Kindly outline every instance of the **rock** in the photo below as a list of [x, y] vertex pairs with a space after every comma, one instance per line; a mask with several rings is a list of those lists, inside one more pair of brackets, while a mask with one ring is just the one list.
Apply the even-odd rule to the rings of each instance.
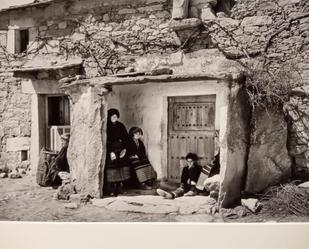
[[309, 181], [305, 182], [301, 184], [298, 185], [298, 187], [307, 188], [309, 188]]
[[127, 73], [134, 72], [135, 71], [134, 67], [126, 67], [124, 71]]
[[200, 19], [196, 18], [186, 18], [188, 19], [180, 20], [172, 20], [169, 24], [169, 28], [173, 29], [175, 31], [187, 29], [192, 29], [198, 27], [202, 25], [202, 21]]
[[6, 150], [9, 151], [13, 151], [13, 152], [25, 150], [29, 150], [30, 148], [30, 138], [28, 137], [15, 137], [11, 138], [8, 138], [6, 142], [7, 142], [6, 146]]
[[218, 18], [228, 18], [228, 15], [226, 13], [222, 12], [217, 12], [216, 14]]
[[295, 4], [297, 4], [301, 2], [301, 0], [280, 0], [279, 3], [280, 6], [290, 5]]
[[17, 170], [19, 174], [26, 174], [26, 173], [25, 169], [21, 168], [18, 168]]
[[116, 200], [116, 198], [114, 197], [107, 197], [109, 198], [97, 199], [95, 198], [91, 200], [91, 204], [98, 207], [105, 207], [107, 206]]
[[[103, 188], [103, 181], [101, 181], [102, 162], [105, 160], [105, 144], [102, 143], [105, 139], [106, 130], [105, 125], [106, 119], [104, 110], [106, 102], [106, 95], [100, 93], [105, 89], [97, 89], [94, 87], [90, 87], [82, 91], [77, 91], [71, 95], [73, 104], [72, 109], [72, 118], [75, 120], [79, 120], [82, 122], [73, 122], [71, 126], [71, 130], [70, 145], [68, 149], [68, 160], [70, 167], [72, 179], [76, 179], [76, 187], [81, 192], [88, 193], [95, 197], [100, 197], [100, 192]], [[82, 120], [88, 120], [87, 126]], [[81, 144], [88, 145], [86, 146], [81, 146]]]
[[8, 174], [8, 177], [12, 179], [15, 179], [22, 178], [21, 174], [17, 172], [12, 172]]
[[26, 161], [23, 161], [20, 163], [19, 168], [26, 169], [28, 169], [30, 165], [30, 161], [28, 160], [24, 160]]
[[81, 202], [81, 194], [72, 194], [69, 196], [69, 200], [72, 202], [79, 203]]
[[173, 70], [169, 68], [157, 68], [159, 69], [155, 69], [148, 73], [146, 74], [149, 75], [153, 76], [160, 75], [173, 74]]
[[60, 200], [69, 200], [71, 194], [75, 194], [77, 193], [76, 189], [76, 185], [73, 183], [66, 183], [62, 185], [58, 188], [56, 195], [57, 193], [57, 199]]
[[122, 211], [134, 212], [147, 213], [168, 214], [173, 213], [186, 214], [201, 213], [199, 214], [211, 213], [211, 208], [217, 203], [214, 199], [207, 196], [181, 197], [173, 200], [169, 200], [165, 199], [160, 196], [119, 196], [117, 197], [112, 197], [101, 199], [95, 199], [91, 200], [92, 204], [99, 207], [103, 207], [107, 209]]
[[75, 203], [68, 203], [64, 205], [65, 208], [72, 209], [77, 209], [79, 206], [79, 204]]
[[211, 191], [209, 196], [212, 198], [214, 198], [216, 201], [218, 199], [219, 191]]
[[208, 192], [212, 193], [212, 197], [215, 199], [217, 198], [214, 198], [219, 192], [220, 186], [220, 175], [219, 174], [215, 175], [206, 179], [204, 183], [205, 188]]
[[66, 180], [70, 180], [71, 176], [70, 173], [62, 171], [58, 173], [59, 177], [64, 181]]
[[242, 22], [241, 25], [242, 26], [258, 26], [271, 25], [272, 23], [272, 18], [269, 16], [255, 16], [251, 17], [245, 17]]
[[162, 214], [167, 214], [175, 212], [178, 212], [178, 207], [174, 205], [171, 202], [169, 205], [163, 204], [158, 206], [157, 204], [142, 203], [133, 201], [130, 202], [122, 200], [116, 200], [104, 208], [116, 211], [120, 211], [135, 212], [141, 213]]
[[0, 178], [4, 178], [8, 177], [8, 174], [6, 173], [0, 173]]
[[291, 160], [288, 154], [287, 147], [287, 125], [281, 112], [269, 109], [267, 112], [261, 109], [257, 109], [253, 114], [255, 121], [256, 127], [254, 131], [248, 158], [248, 170], [245, 191], [251, 193], [258, 193], [270, 186], [282, 183], [288, 180], [291, 174]]
[[232, 210], [239, 216], [237, 217], [243, 217], [247, 215], [247, 211], [245, 207], [241, 206], [238, 206]]
[[232, 209], [228, 209], [222, 208], [221, 207], [220, 212], [222, 216], [222, 217], [231, 219], [235, 219], [239, 217], [238, 216], [237, 213], [233, 212], [233, 210]]
[[244, 207], [248, 208], [251, 212], [255, 213], [259, 211], [261, 207], [261, 204], [257, 201], [259, 200], [252, 198], [248, 198], [250, 199], [241, 199], [241, 203]]
[[308, 98], [309, 94], [309, 86], [307, 85], [303, 86], [294, 88], [291, 90], [291, 94], [297, 96], [305, 98]]

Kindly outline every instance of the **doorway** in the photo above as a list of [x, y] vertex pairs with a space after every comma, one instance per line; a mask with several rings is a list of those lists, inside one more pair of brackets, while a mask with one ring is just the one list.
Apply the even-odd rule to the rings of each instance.
[[169, 182], [179, 183], [180, 181], [182, 167], [185, 165], [185, 157], [188, 152], [196, 153], [198, 157], [200, 166], [205, 166], [212, 161], [214, 156], [215, 116], [215, 111], [216, 95], [204, 95], [202, 96], [186, 96], [168, 97], [168, 144], [167, 155], [168, 159], [167, 176]]
[[52, 95], [50, 96], [46, 96], [46, 144], [48, 148], [55, 151], [59, 151], [61, 148], [61, 143], [60, 136], [64, 133], [70, 133], [70, 107], [69, 100], [68, 96], [60, 95], [62, 96], [56, 95]]

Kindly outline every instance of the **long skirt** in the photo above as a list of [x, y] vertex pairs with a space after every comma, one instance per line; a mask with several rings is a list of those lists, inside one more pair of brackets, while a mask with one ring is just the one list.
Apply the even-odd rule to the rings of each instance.
[[148, 159], [144, 159], [140, 160], [135, 160], [131, 162], [131, 163], [134, 168], [139, 183], [143, 183], [149, 180], [155, 179], [156, 178], [156, 174]]
[[106, 179], [108, 183], [113, 183], [122, 182], [127, 180], [130, 179], [130, 167], [129, 163], [125, 160], [115, 160], [107, 162], [106, 167]]

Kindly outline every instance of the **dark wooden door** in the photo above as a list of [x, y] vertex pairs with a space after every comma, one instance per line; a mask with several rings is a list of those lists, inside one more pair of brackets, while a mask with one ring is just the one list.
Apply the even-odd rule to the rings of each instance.
[[170, 97], [168, 99], [168, 167], [167, 171], [168, 175], [168, 180], [172, 182], [180, 182], [181, 169], [185, 164], [185, 155], [190, 152], [198, 154], [200, 165], [204, 166], [212, 161], [214, 154], [215, 115], [215, 105], [216, 95], [206, 95], [204, 96], [192, 96]]

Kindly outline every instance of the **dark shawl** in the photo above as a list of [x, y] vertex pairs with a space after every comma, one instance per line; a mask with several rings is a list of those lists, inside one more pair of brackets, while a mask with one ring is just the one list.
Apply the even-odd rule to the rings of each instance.
[[67, 152], [68, 146], [63, 146], [56, 158], [55, 159], [53, 163], [52, 161], [51, 167], [49, 171], [49, 178], [52, 185], [59, 184], [61, 184], [61, 180], [58, 174], [61, 171], [70, 172], [69, 163], [68, 165], [67, 156]]
[[125, 127], [121, 122], [117, 121], [114, 123], [108, 121], [107, 126], [107, 153], [114, 152], [115, 148], [117, 144], [122, 144], [122, 147], [126, 148], [127, 143], [128, 139], [128, 135], [127, 131]]
[[133, 138], [129, 138], [127, 146], [128, 151], [128, 155], [129, 157], [132, 156], [137, 155], [139, 160], [145, 159], [147, 158], [146, 154], [146, 150], [143, 142], [139, 139], [138, 140], [138, 147]]

